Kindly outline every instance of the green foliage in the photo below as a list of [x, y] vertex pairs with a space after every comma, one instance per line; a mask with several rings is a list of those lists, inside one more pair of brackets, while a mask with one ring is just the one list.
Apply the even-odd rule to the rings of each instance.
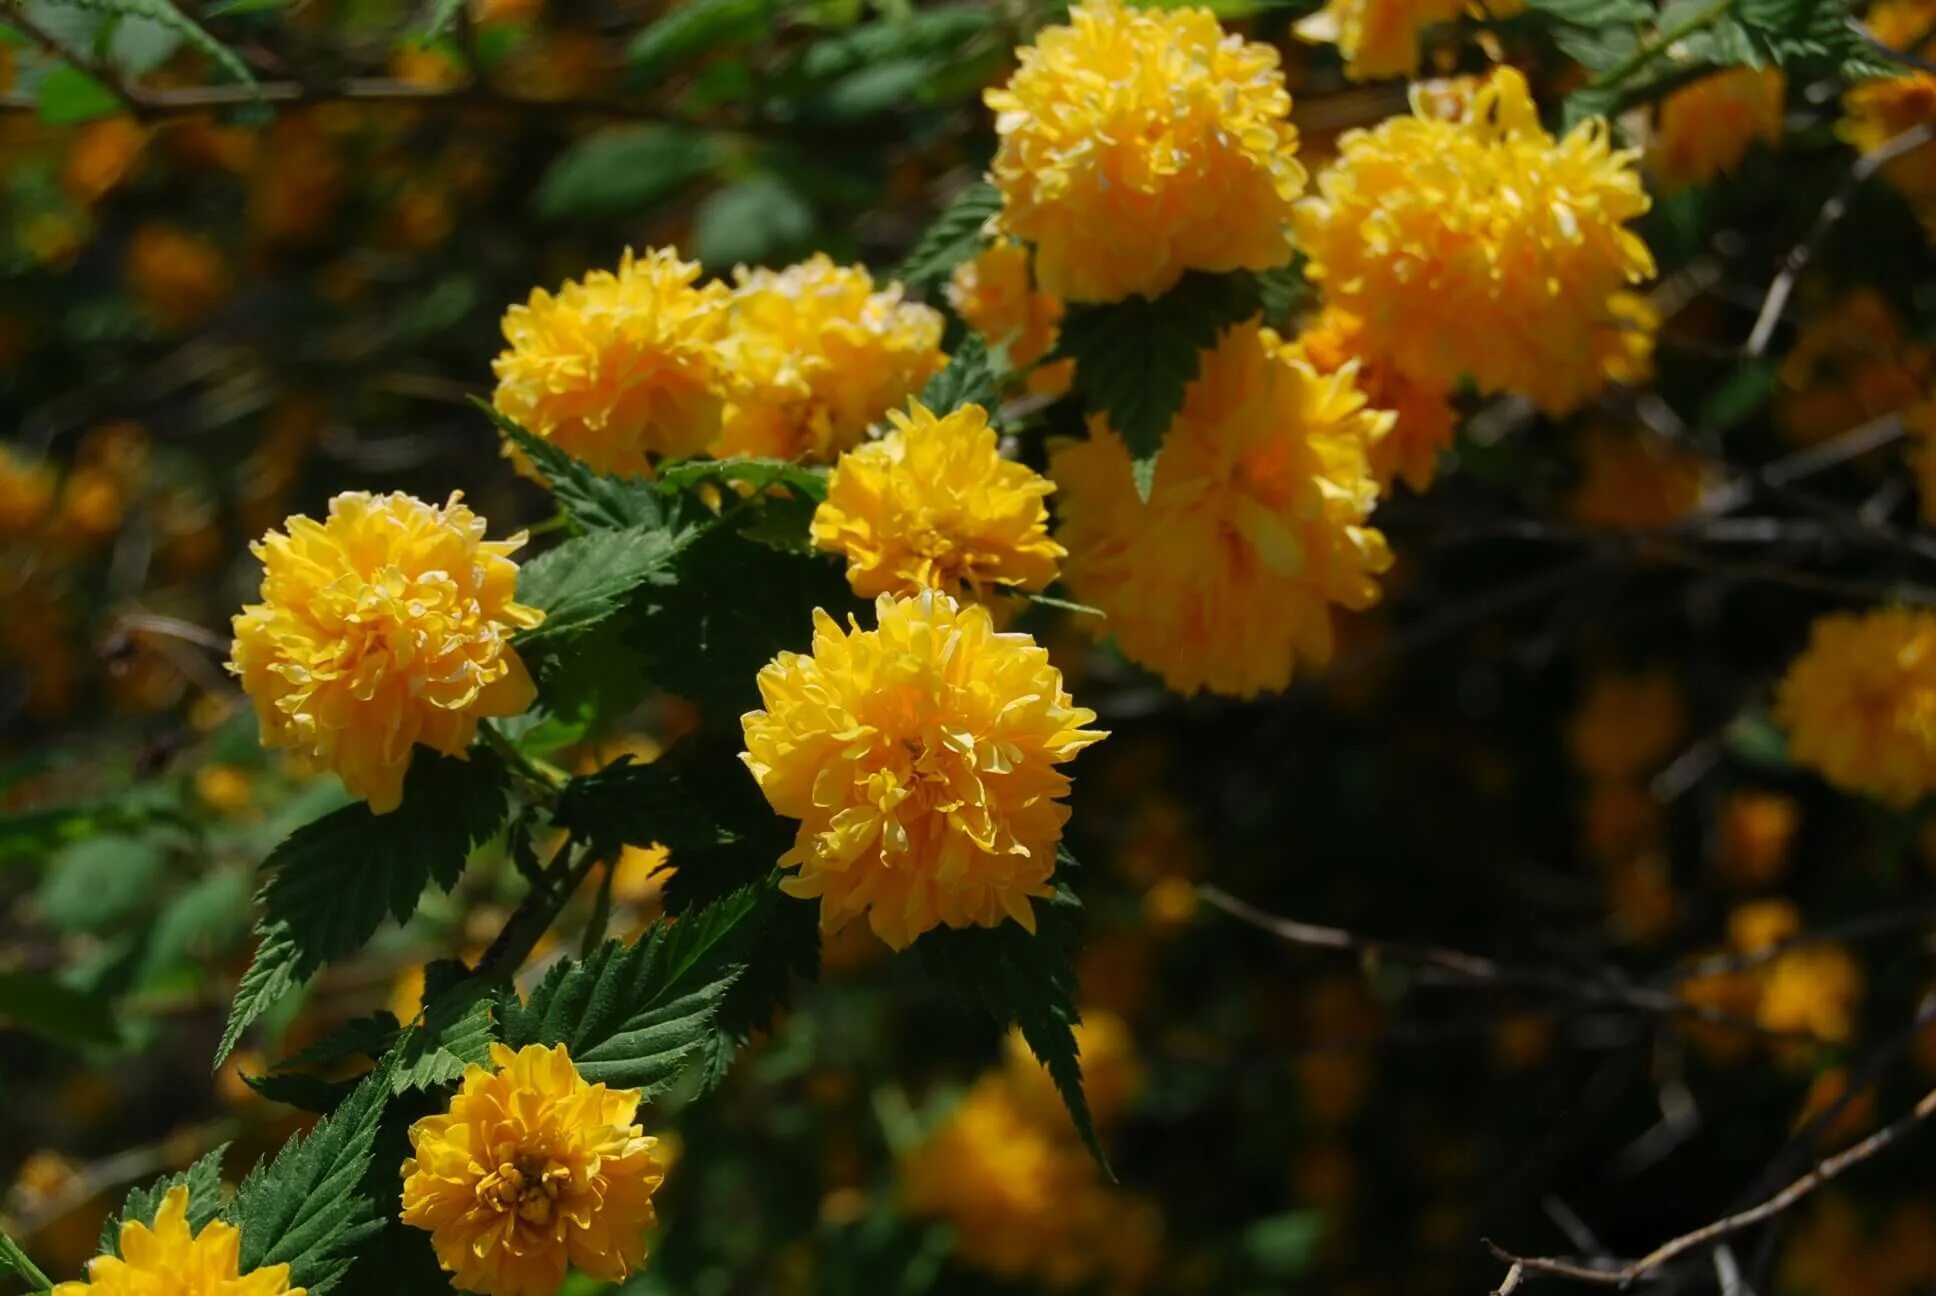
[[1259, 313], [1264, 299], [1256, 277], [1247, 274], [1213, 275], [1193, 271], [1160, 298], [1133, 297], [1119, 303], [1071, 307], [1064, 322], [1059, 352], [1077, 361], [1077, 380], [1090, 410], [1105, 414], [1111, 427], [1121, 435], [1131, 455], [1138, 492], [1147, 500], [1164, 436], [1199, 370], [1201, 352], [1215, 346], [1224, 330]]
[[971, 332], [966, 335], [950, 356], [949, 363], [926, 384], [921, 396], [921, 402], [938, 415], [946, 414], [968, 403], [980, 404], [988, 411], [992, 420], [998, 409], [999, 396], [985, 343], [980, 334]]
[[949, 987], [980, 1002], [999, 1024], [1017, 1026], [1033, 1053], [1049, 1073], [1085, 1145], [1107, 1173], [1108, 1163], [1097, 1136], [1083, 1087], [1074, 1027], [1078, 1022], [1074, 960], [1080, 932], [1081, 903], [1068, 884], [1078, 865], [1066, 851], [1061, 853], [1052, 898], [1034, 903], [1038, 931], [1032, 935], [1009, 920], [993, 928], [940, 929], [927, 933], [915, 944], [930, 969]]
[[146, 906], [167, 862], [163, 844], [151, 838], [104, 834], [83, 839], [60, 853], [51, 863], [36, 897], [43, 916], [57, 930], [72, 932], [100, 932], [111, 928]]
[[292, 1056], [267, 1075], [242, 1074], [247, 1086], [268, 1100], [323, 1114], [334, 1111], [355, 1087], [360, 1077], [332, 1080], [323, 1078], [315, 1072], [342, 1068], [344, 1064], [360, 1059], [380, 1061], [396, 1044], [403, 1028], [389, 1011], [381, 1011], [348, 1020], [311, 1045]]
[[924, 286], [946, 281], [956, 265], [973, 257], [986, 242], [984, 229], [988, 221], [1001, 212], [1002, 200], [998, 191], [986, 183], [976, 183], [963, 191], [939, 214], [895, 272], [893, 277], [911, 286]]
[[672, 923], [661, 923], [631, 946], [615, 940], [602, 944], [585, 959], [557, 964], [522, 1006], [508, 1001], [500, 1009], [505, 1040], [514, 1046], [565, 1043], [581, 1073], [590, 1081], [643, 1089], [648, 1097], [666, 1090], [688, 1065], [716, 1046], [720, 1006], [756, 951], [770, 886], [748, 886]]
[[714, 169], [723, 155], [716, 135], [662, 123], [608, 128], [584, 138], [551, 165], [532, 198], [537, 215], [549, 221], [602, 222], [637, 215], [664, 201]]
[[187, 1169], [164, 1177], [149, 1185], [131, 1190], [118, 1211], [111, 1214], [103, 1224], [99, 1249], [104, 1254], [120, 1256], [120, 1233], [123, 1224], [136, 1223], [152, 1226], [164, 1197], [175, 1188], [186, 1187], [189, 1192], [187, 1223], [196, 1231], [220, 1215], [223, 1204], [221, 1166], [229, 1145], [223, 1144], [203, 1156]]
[[754, 492], [763, 492], [781, 486], [816, 501], [826, 498], [826, 469], [779, 459], [749, 457], [731, 457], [722, 459], [690, 459], [664, 465], [658, 479], [663, 489], [671, 491], [689, 490], [698, 485], [730, 483], [741, 485]]
[[166, 30], [197, 51], [228, 75], [232, 80], [254, 88], [257, 80], [246, 63], [232, 50], [217, 40], [168, 0], [58, 0], [58, 3], [116, 17], [144, 20]]
[[55, 1042], [72, 1047], [115, 1045], [120, 1039], [120, 1032], [108, 1002], [100, 996], [75, 989], [51, 977], [38, 974], [0, 971], [0, 1024], [25, 1030]]
[[709, 269], [723, 273], [735, 265], [771, 263], [790, 259], [810, 243], [816, 223], [813, 206], [786, 180], [774, 174], [758, 174], [719, 189], [702, 201], [693, 214], [692, 253]]
[[540, 675], [552, 669], [587, 633], [618, 612], [641, 584], [668, 582], [672, 577], [672, 564], [686, 540], [661, 527], [641, 526], [617, 530], [599, 530], [569, 539], [520, 568], [518, 600], [545, 611], [545, 623], [518, 635], [514, 643], [532, 669]]
[[655, 82], [672, 72], [685, 70], [699, 58], [729, 46], [746, 44], [760, 38], [772, 21], [773, 0], [694, 0], [670, 9], [638, 32], [627, 47], [627, 58], [635, 75], [643, 82]]
[[646, 481], [601, 473], [528, 431], [481, 398], [473, 403], [517, 446], [549, 486], [577, 533], [599, 529], [648, 528], [667, 527], [671, 519], [659, 493]]
[[33, 1291], [42, 1292], [50, 1290], [47, 1280], [19, 1245], [4, 1230], [0, 1230], [0, 1277], [16, 1275], [29, 1282]]
[[496, 1034], [492, 1000], [488, 985], [480, 978], [468, 977], [427, 1001], [422, 1021], [404, 1031], [393, 1076], [393, 1090], [398, 1093], [432, 1087], [459, 1078], [469, 1065], [487, 1062]]
[[267, 1165], [258, 1165], [243, 1182], [223, 1216], [242, 1230], [242, 1272], [285, 1262], [291, 1266], [292, 1284], [305, 1287], [314, 1296], [326, 1296], [353, 1262], [360, 1245], [380, 1231], [394, 1203], [371, 1195], [363, 1183], [377, 1131], [391, 1092], [391, 1065], [387, 1062], [363, 1080], [332, 1115], [324, 1118], [306, 1135], [290, 1140]]
[[115, 114], [121, 110], [121, 101], [110, 89], [92, 76], [70, 65], [63, 64], [49, 70], [41, 79], [37, 94], [37, 110], [41, 121], [52, 126], [76, 125]]
[[388, 915], [401, 922], [410, 918], [427, 883], [448, 890], [456, 884], [473, 847], [499, 830], [507, 811], [507, 777], [499, 759], [481, 750], [466, 761], [418, 749], [407, 778], [403, 805], [388, 815], [374, 816], [363, 803], [345, 807], [293, 833], [264, 863], [273, 874], [259, 897], [264, 912], [257, 924], [259, 942], [255, 957], [239, 986], [215, 1059], [219, 1067], [252, 1021], [328, 963], [363, 946]]

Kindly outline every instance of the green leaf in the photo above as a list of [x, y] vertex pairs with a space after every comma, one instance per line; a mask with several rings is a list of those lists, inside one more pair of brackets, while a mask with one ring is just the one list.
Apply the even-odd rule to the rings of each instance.
[[465, 0], [433, 0], [431, 13], [417, 36], [418, 41], [427, 43], [434, 40], [450, 28], [456, 20]]
[[825, 499], [827, 469], [778, 459], [753, 457], [731, 457], [723, 459], [689, 459], [667, 464], [662, 467], [657, 483], [666, 491], [687, 491], [701, 484], [738, 483], [757, 494], [777, 487], [785, 487], [816, 502]]
[[388, 915], [401, 922], [410, 918], [426, 885], [433, 881], [445, 891], [456, 885], [473, 847], [496, 833], [507, 813], [507, 777], [497, 757], [480, 749], [467, 762], [420, 749], [414, 754], [401, 807], [386, 816], [372, 815], [364, 803], [345, 807], [293, 833], [264, 863], [274, 873], [259, 897], [265, 911], [255, 927], [260, 938], [254, 960], [240, 982], [214, 1063], [219, 1067], [250, 1023], [329, 962], [363, 946]]
[[1132, 458], [1138, 493], [1147, 500], [1164, 435], [1199, 370], [1201, 352], [1214, 346], [1226, 328], [1259, 314], [1263, 296], [1255, 277], [1245, 274], [1213, 275], [1193, 272], [1157, 300], [1135, 297], [1117, 303], [1071, 307], [1063, 324], [1060, 353], [1076, 359], [1077, 377], [1090, 410], [1105, 413], [1110, 426], [1123, 438]]
[[665, 757], [650, 763], [637, 763], [627, 754], [597, 772], [572, 778], [561, 791], [553, 816], [554, 824], [601, 853], [611, 853], [624, 846], [663, 845], [677, 853], [735, 842], [741, 835], [734, 825], [715, 817], [718, 798], [706, 784], [727, 777], [751, 784], [744, 767], [688, 769], [682, 757], [683, 745]]
[[1633, 24], [1650, 22], [1655, 16], [1654, 6], [1646, 0], [1526, 0], [1527, 10], [1579, 27], [1594, 28], [1621, 23]]
[[429, 1000], [422, 1022], [404, 1031], [391, 1086], [396, 1093], [432, 1087], [459, 1078], [469, 1065], [485, 1063], [497, 1036], [490, 987], [481, 979], [469, 977]]
[[606, 128], [579, 141], [552, 165], [533, 195], [536, 213], [546, 220], [600, 223], [640, 216], [714, 169], [724, 154], [716, 136], [681, 127], [651, 124]]
[[1307, 1272], [1317, 1257], [1318, 1247], [1323, 1235], [1323, 1215], [1316, 1211], [1294, 1211], [1253, 1221], [1242, 1232], [1242, 1251], [1248, 1261], [1262, 1275], [1282, 1281], [1294, 1280]]
[[673, 562], [688, 540], [658, 527], [634, 527], [615, 531], [597, 531], [565, 541], [521, 567], [518, 584], [518, 600], [546, 612], [544, 623], [517, 636], [513, 643], [533, 667], [541, 671], [594, 628], [620, 610], [641, 585], [671, 581]]
[[813, 43], [802, 59], [801, 72], [814, 79], [836, 78], [897, 61], [937, 59], [951, 61], [963, 57], [963, 47], [996, 27], [1001, 20], [999, 11], [980, 4], [961, 4], [923, 9], [907, 8], [886, 18]]
[[121, 102], [111, 90], [93, 77], [68, 64], [60, 64], [48, 70], [39, 83], [37, 99], [37, 110], [41, 120], [48, 125], [62, 126], [79, 124], [116, 114], [122, 110]]
[[769, 0], [691, 0], [671, 8], [639, 32], [627, 47], [627, 58], [639, 80], [649, 85], [673, 71], [688, 71], [696, 60], [725, 46], [746, 44], [759, 40], [770, 28]]
[[969, 403], [979, 404], [993, 417], [998, 408], [999, 398], [985, 343], [980, 334], [970, 331], [952, 354], [947, 365], [928, 382], [921, 395], [921, 402], [938, 415], [944, 415]]
[[195, 1232], [220, 1215], [223, 1202], [221, 1186], [221, 1164], [229, 1146], [225, 1143], [204, 1155], [187, 1169], [164, 1177], [149, 1185], [131, 1190], [118, 1210], [103, 1223], [99, 1249], [104, 1254], [120, 1256], [120, 1231], [125, 1223], [138, 1223], [152, 1227], [162, 1201], [169, 1192], [181, 1186], [189, 1190], [188, 1223]]
[[193, 963], [205, 963], [221, 958], [236, 948], [246, 932], [251, 883], [249, 875], [240, 869], [228, 868], [209, 873], [176, 896], [162, 910], [151, 933], [144, 959], [144, 980]]
[[1033, 935], [1011, 920], [993, 928], [939, 929], [925, 934], [915, 946], [933, 973], [958, 994], [978, 1000], [1000, 1025], [1015, 1025], [1056, 1086], [1085, 1145], [1107, 1174], [1108, 1162], [1097, 1137], [1083, 1088], [1074, 1028], [1078, 1021], [1074, 960], [1079, 934], [1081, 904], [1068, 884], [1076, 863], [1065, 851], [1061, 854], [1052, 898], [1034, 905], [1038, 930]]
[[395, 1046], [403, 1029], [389, 1011], [381, 1011], [346, 1021], [312, 1045], [281, 1063], [274, 1071], [264, 1075], [241, 1074], [245, 1083], [254, 1091], [270, 1101], [324, 1114], [334, 1111], [361, 1080], [361, 1076], [328, 1080], [314, 1072], [342, 1068], [345, 1063], [360, 1059], [379, 1060]]
[[757, 264], [790, 260], [811, 242], [815, 227], [815, 210], [799, 193], [776, 175], [763, 174], [732, 184], [709, 195], [697, 208], [693, 217], [693, 252], [705, 266], [719, 273], [737, 264]]
[[566, 1044], [581, 1074], [593, 1082], [644, 1090], [647, 1098], [662, 1092], [715, 1042], [720, 1005], [757, 950], [757, 921], [771, 887], [752, 885], [672, 923], [661, 922], [634, 944], [608, 940], [582, 961], [567, 960], [553, 967], [523, 1006], [507, 1000], [499, 1013], [507, 1044]]
[[45, 1292], [51, 1290], [45, 1277], [20, 1246], [4, 1230], [0, 1230], [0, 1276], [17, 1275], [30, 1283], [34, 1292]]
[[379, 1202], [362, 1183], [385, 1106], [391, 1095], [391, 1064], [386, 1062], [358, 1085], [333, 1115], [320, 1120], [308, 1134], [291, 1139], [270, 1162], [251, 1171], [223, 1216], [241, 1230], [241, 1272], [284, 1263], [291, 1265], [291, 1284], [303, 1286], [314, 1296], [325, 1296], [354, 1261], [359, 1245], [380, 1231], [393, 1202]]
[[636, 527], [668, 527], [672, 521], [652, 483], [638, 478], [619, 477], [600, 472], [522, 427], [482, 398], [473, 398], [473, 402], [532, 464], [550, 488], [578, 532]]
[[92, 12], [140, 19], [168, 29], [224, 71], [230, 79], [252, 88], [257, 86], [256, 78], [245, 62], [231, 49], [219, 41], [167, 0], [57, 0], [61, 4]]
[[977, 254], [986, 241], [985, 227], [1002, 209], [1001, 194], [983, 181], [968, 187], [940, 212], [896, 271], [894, 277], [911, 286], [930, 285], [946, 280], [956, 266]]
[[151, 906], [154, 888], [162, 876], [168, 852], [154, 840], [103, 834], [82, 840], [62, 851], [51, 863], [36, 897], [44, 919], [53, 929], [64, 932], [102, 932]]
[[34, 974], [0, 971], [0, 1027], [14, 1027], [70, 1047], [114, 1045], [119, 1042], [119, 1030], [108, 1002], [99, 996], [79, 991], [49, 977]]

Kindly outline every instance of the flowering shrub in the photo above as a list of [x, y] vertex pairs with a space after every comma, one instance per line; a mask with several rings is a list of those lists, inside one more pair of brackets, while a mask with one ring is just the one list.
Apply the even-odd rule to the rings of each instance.
[[0, 16], [0, 1123], [0, 1296], [686, 1296], [693, 1293], [1521, 1293], [1539, 1284], [1809, 1296], [1927, 1296], [1936, 1198], [1901, 1146], [1936, 1109], [1928, 880], [1936, 867], [1936, 301], [1926, 282], [1936, 189], [1930, 0], [1397, 0], [853, 4], [31, 0]]

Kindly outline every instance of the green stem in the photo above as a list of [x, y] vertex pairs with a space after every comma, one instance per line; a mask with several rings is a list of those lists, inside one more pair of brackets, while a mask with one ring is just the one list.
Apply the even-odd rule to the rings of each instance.
[[1737, 0], [1716, 0], [1716, 2], [1672, 28], [1657, 33], [1652, 40], [1644, 42], [1630, 57], [1593, 79], [1589, 84], [1590, 89], [1603, 90], [1618, 86], [1685, 38], [1711, 25], [1727, 14], [1734, 6]]
[[0, 1262], [28, 1281], [38, 1293], [52, 1291], [53, 1282], [32, 1260], [19, 1245], [4, 1233], [0, 1233]]
[[556, 794], [568, 780], [563, 772], [531, 758], [487, 721], [479, 724], [478, 733], [488, 747], [498, 754], [512, 770], [526, 781], [541, 801], [548, 805], [556, 798]]
[[599, 852], [586, 848], [574, 859], [572, 852], [578, 844], [568, 836], [546, 867], [543, 877], [527, 894], [478, 965], [476, 974], [493, 980], [513, 977], [600, 858]]

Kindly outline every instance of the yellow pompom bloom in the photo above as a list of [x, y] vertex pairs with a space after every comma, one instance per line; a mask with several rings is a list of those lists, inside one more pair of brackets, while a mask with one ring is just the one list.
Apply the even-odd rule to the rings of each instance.
[[1025, 465], [1001, 458], [996, 434], [981, 406], [970, 403], [939, 419], [916, 400], [907, 414], [891, 411], [889, 434], [843, 455], [828, 480], [826, 499], [817, 507], [810, 531], [820, 549], [846, 556], [849, 584], [862, 597], [915, 594], [926, 588], [978, 599], [996, 589], [1043, 590], [1055, 577], [1062, 547], [1048, 537], [1045, 498], [1055, 486]]
[[1020, 66], [1006, 86], [985, 93], [1000, 138], [990, 177], [1003, 196], [1002, 227], [1036, 246], [1036, 276], [1043, 289], [1068, 301], [1093, 302], [1162, 294], [1190, 270], [1263, 269], [1287, 264], [1291, 256], [1290, 210], [1308, 178], [1295, 156], [1298, 136], [1288, 119], [1291, 105], [1274, 47], [1227, 35], [1206, 8], [1140, 9], [1112, 0], [1079, 0], [1065, 25], [1047, 27], [1019, 54]]
[[898, 283], [879, 290], [865, 267], [838, 267], [823, 253], [782, 271], [740, 269], [732, 295], [726, 352], [731, 392], [715, 453], [829, 461], [861, 441], [869, 427], [916, 393], [947, 361], [940, 348], [944, 319], [934, 308], [904, 301]]
[[1576, 521], [1590, 527], [1642, 530], [1666, 528], [1689, 517], [1701, 506], [1711, 473], [1706, 459], [1676, 447], [1649, 433], [1601, 428], [1590, 432], [1583, 444], [1583, 473], [1572, 500], [1571, 512]]
[[283, 1263], [239, 1274], [241, 1233], [227, 1222], [210, 1222], [197, 1235], [188, 1222], [189, 1191], [185, 1186], [168, 1190], [159, 1206], [153, 1228], [134, 1220], [123, 1224], [119, 1236], [120, 1257], [101, 1255], [88, 1262], [86, 1281], [60, 1283], [53, 1290], [53, 1296], [305, 1296], [305, 1288], [289, 1286], [290, 1266]]
[[864, 912], [873, 931], [897, 950], [935, 926], [996, 926], [1007, 917], [1034, 931], [1031, 897], [1046, 897], [1068, 808], [1061, 801], [1071, 783], [1059, 767], [1106, 734], [1089, 728], [1095, 713], [1073, 705], [1045, 651], [1026, 635], [997, 633], [988, 609], [926, 591], [913, 599], [878, 598], [876, 629], [843, 631], [827, 612], [817, 610], [811, 654], [782, 653], [757, 677], [765, 708], [743, 716], [747, 765], [776, 812], [801, 821], [795, 845], [778, 863], [800, 873], [781, 884], [791, 895], [820, 899], [822, 930], [834, 932]]
[[1322, 9], [1297, 23], [1296, 34], [1306, 42], [1337, 45], [1349, 79], [1361, 81], [1411, 75], [1419, 69], [1421, 36], [1427, 28], [1455, 22], [1467, 8], [1465, 0], [1328, 0]]
[[440, 508], [401, 494], [351, 492], [335, 496], [323, 523], [298, 515], [251, 547], [265, 567], [260, 602], [236, 615], [230, 669], [254, 703], [264, 745], [296, 750], [341, 777], [346, 788], [381, 815], [397, 808], [415, 744], [458, 756], [470, 745], [480, 718], [519, 715], [534, 699], [534, 685], [508, 636], [541, 623], [542, 612], [514, 602], [518, 566], [508, 557], [525, 543], [522, 535], [496, 542], [484, 540], [485, 524], [455, 494]]
[[414, 1155], [403, 1163], [402, 1222], [430, 1232], [433, 1249], [458, 1290], [492, 1296], [555, 1296], [570, 1266], [601, 1282], [619, 1282], [643, 1266], [656, 1215], [652, 1198], [666, 1174], [653, 1139], [635, 1121], [641, 1093], [586, 1083], [564, 1047], [491, 1045], [491, 1067], [469, 1066], [447, 1112], [417, 1121], [409, 1132]]
[[1844, 949], [1834, 945], [1806, 945], [1781, 954], [1767, 970], [1756, 1017], [1760, 1025], [1769, 1031], [1807, 1034], [1825, 1043], [1843, 1043], [1852, 1037], [1855, 1014], [1865, 987], [1860, 967]]
[[637, 259], [627, 250], [616, 273], [600, 270], [565, 284], [556, 295], [541, 289], [505, 313], [502, 328], [509, 347], [494, 360], [496, 409], [538, 436], [603, 472], [633, 475], [649, 474], [652, 457], [680, 458], [703, 452], [719, 432], [723, 405], [719, 387], [719, 343], [726, 325], [727, 288], [719, 283], [696, 284], [701, 268], [664, 248]]
[[53, 469], [43, 460], [23, 457], [4, 445], [0, 445], [0, 538], [27, 534], [42, 523], [53, 504], [56, 492], [56, 477]]
[[1883, 609], [1863, 614], [1831, 614], [1815, 620], [1807, 649], [1791, 663], [1776, 693], [1775, 718], [1788, 731], [1789, 753], [1797, 763], [1814, 769], [1837, 788], [1906, 807], [1936, 788], [1936, 614], [1926, 610]]
[[1370, 442], [1369, 465], [1381, 491], [1389, 491], [1394, 480], [1402, 478], [1413, 491], [1423, 492], [1433, 484], [1441, 453], [1450, 447], [1457, 431], [1457, 412], [1446, 389], [1415, 380], [1369, 352], [1365, 344], [1363, 322], [1348, 312], [1329, 306], [1293, 340], [1293, 353], [1309, 362], [1321, 374], [1334, 374], [1356, 361], [1358, 383], [1370, 408], [1392, 412], [1394, 423], [1386, 434]]
[[1647, 164], [1669, 190], [1703, 184], [1735, 169], [1756, 140], [1772, 146], [1781, 141], [1786, 81], [1779, 67], [1758, 68], [1738, 67], [1715, 72], [1665, 97], [1659, 105], [1655, 131], [1647, 150]]
[[1936, 348], [1916, 337], [1886, 298], [1872, 289], [1858, 287], [1809, 317], [1799, 330], [1778, 371], [1782, 391], [1775, 411], [1781, 431], [1796, 442], [1811, 443], [1844, 433], [1869, 420], [1906, 409], [1927, 399], [1936, 369]]
[[1323, 666], [1333, 652], [1332, 607], [1364, 610], [1379, 599], [1377, 576], [1391, 565], [1383, 534], [1366, 524], [1378, 494], [1367, 460], [1368, 446], [1389, 429], [1393, 415], [1369, 409], [1351, 366], [1325, 376], [1290, 352], [1272, 332], [1253, 323], [1234, 328], [1206, 355], [1163, 442], [1147, 504], [1136, 493], [1129, 450], [1101, 418], [1092, 419], [1090, 439], [1053, 448], [1050, 473], [1060, 486], [1060, 539], [1069, 551], [1063, 573], [1075, 597], [1108, 615], [1095, 632], [1113, 635], [1127, 657], [1161, 674], [1171, 690], [1249, 696], [1286, 687], [1298, 660]]
[[1503, 66], [1483, 80], [1413, 86], [1412, 113], [1341, 137], [1339, 158], [1318, 176], [1317, 193], [1297, 204], [1297, 239], [1329, 301], [1363, 319], [1367, 346], [1416, 381], [1447, 388], [1467, 376], [1485, 393], [1523, 393], [1550, 413], [1565, 414], [1605, 384], [1645, 373], [1656, 315], [1645, 300], [1624, 289], [1655, 272], [1649, 248], [1626, 224], [1650, 207], [1631, 151], [1615, 150], [1605, 120], [1587, 120], [1557, 141], [1542, 128], [1523, 75]]
[[982, 335], [991, 349], [1005, 347], [1009, 367], [1020, 369], [1035, 364], [1055, 346], [1065, 304], [1052, 293], [1037, 291], [1032, 283], [1028, 248], [1012, 240], [1001, 240], [954, 267], [946, 293], [950, 305], [963, 320]]

